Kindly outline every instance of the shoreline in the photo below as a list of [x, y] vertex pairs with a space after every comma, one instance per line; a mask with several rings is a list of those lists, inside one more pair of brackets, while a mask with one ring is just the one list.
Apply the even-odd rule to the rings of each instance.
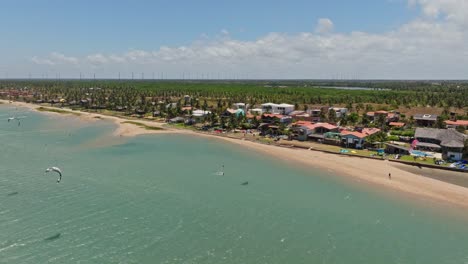
[[[132, 123], [125, 123], [134, 120], [96, 113], [92, 113], [54, 107], [46, 107], [52, 109], [59, 109], [71, 113], [80, 113], [77, 117], [85, 121], [110, 120], [117, 124], [117, 129], [113, 132], [113, 136], [120, 136], [131, 137], [146, 134], [181, 134], [222, 140], [256, 152], [264, 154], [284, 162], [296, 164], [306, 167], [317, 168], [351, 180], [365, 181], [370, 184], [383, 187], [387, 190], [391, 190], [415, 196], [424, 200], [432, 200], [441, 203], [468, 209], [468, 188], [442, 181], [443, 177], [436, 178], [423, 176], [410, 169], [410, 165], [395, 165], [387, 161], [376, 160], [325, 153], [318, 151], [302, 149], [281, 147], [273, 145], [268, 145], [245, 140], [196, 132], [195, 131], [165, 127], [163, 123], [141, 120], [135, 120], [135, 122], [163, 130], [150, 130]], [[42, 106], [21, 102], [12, 102], [0, 100], [5, 105], [11, 105], [28, 108], [35, 111]], [[67, 115], [67, 113], [57, 113], [45, 111], [40, 112], [50, 115]], [[436, 169], [425, 169], [431, 173], [437, 173]], [[387, 176], [391, 173], [391, 181]]]

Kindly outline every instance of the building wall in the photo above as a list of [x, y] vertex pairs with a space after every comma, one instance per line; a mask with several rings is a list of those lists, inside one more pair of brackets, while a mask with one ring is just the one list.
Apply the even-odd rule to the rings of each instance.
[[457, 152], [447, 151], [446, 156], [447, 159], [458, 161], [463, 159], [462, 158], [463, 154], [459, 152]]

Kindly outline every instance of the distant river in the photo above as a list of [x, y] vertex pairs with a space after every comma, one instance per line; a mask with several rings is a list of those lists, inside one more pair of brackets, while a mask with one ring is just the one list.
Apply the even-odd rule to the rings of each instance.
[[[49, 117], [36, 113], [27, 113], [20, 126], [6, 120], [9, 115], [19, 112], [7, 105], [2, 105], [0, 112], [0, 263], [274, 263], [398, 263], [453, 264], [468, 263], [468, 225], [465, 218], [439, 208], [433, 208], [365, 186], [360, 183], [352, 183], [314, 168], [295, 167], [233, 145], [209, 139], [177, 135], [155, 135], [124, 139], [110, 136], [115, 125], [102, 121], [85, 123], [75, 118]], [[43, 174], [47, 166], [59, 166], [64, 172], [62, 183], [56, 184], [56, 174]], [[215, 173], [223, 163], [225, 167], [225, 176], [219, 176]], [[248, 180], [249, 185], [240, 185]]]
[[376, 88], [362, 87], [355, 87], [337, 86], [320, 86], [320, 88], [333, 89], [350, 90], [375, 90], [382, 91], [387, 90], [387, 91], [391, 89], [380, 88]]

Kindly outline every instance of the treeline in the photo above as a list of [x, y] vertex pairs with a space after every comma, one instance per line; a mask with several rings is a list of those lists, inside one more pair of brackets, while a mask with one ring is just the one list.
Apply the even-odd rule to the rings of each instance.
[[[447, 82], [397, 81], [265, 81], [171, 81], [148, 81], [86, 80], [19, 80], [15, 81], [0, 81], [0, 90], [17, 89], [31, 91], [37, 98], [48, 100], [59, 98], [64, 98], [68, 100], [76, 100], [91, 98], [98, 104], [104, 104], [110, 100], [115, 104], [130, 106], [143, 102], [142, 98], [152, 98], [165, 101], [175, 101], [187, 95], [198, 100], [206, 100], [210, 106], [220, 101], [224, 104], [239, 102], [245, 102], [253, 105], [266, 102], [281, 103], [289, 103], [298, 105], [329, 105], [366, 104], [371, 103], [375, 104], [388, 105], [394, 109], [400, 106], [411, 107], [417, 106], [430, 107], [451, 107], [462, 109], [468, 106], [468, 84], [464, 82]], [[360, 90], [353, 90], [330, 88], [323, 88], [327, 86], [350, 87], [364, 87], [370, 89]]]

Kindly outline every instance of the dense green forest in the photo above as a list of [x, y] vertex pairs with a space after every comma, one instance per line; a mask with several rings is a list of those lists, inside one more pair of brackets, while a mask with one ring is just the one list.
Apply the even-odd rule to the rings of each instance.
[[[34, 99], [50, 100], [60, 98], [64, 98], [69, 101], [89, 98], [96, 105], [109, 107], [116, 106], [144, 106], [152, 101], [167, 101], [176, 102], [185, 95], [189, 95], [196, 103], [211, 106], [218, 104], [229, 105], [236, 102], [245, 102], [253, 105], [266, 102], [295, 104], [301, 108], [307, 105], [331, 105], [374, 104], [387, 105], [391, 108], [397, 108], [403, 106], [408, 108], [417, 106], [446, 108], [451, 107], [462, 110], [468, 106], [468, 82], [390, 81], [311, 81], [303, 80], [267, 81], [257, 81], [187, 80], [183, 81], [155, 80], [142, 80], [136, 81], [120, 80], [2, 80], [0, 84], [0, 90], [17, 89], [30, 92]], [[366, 89], [349, 89], [345, 87], [363, 87]]]

